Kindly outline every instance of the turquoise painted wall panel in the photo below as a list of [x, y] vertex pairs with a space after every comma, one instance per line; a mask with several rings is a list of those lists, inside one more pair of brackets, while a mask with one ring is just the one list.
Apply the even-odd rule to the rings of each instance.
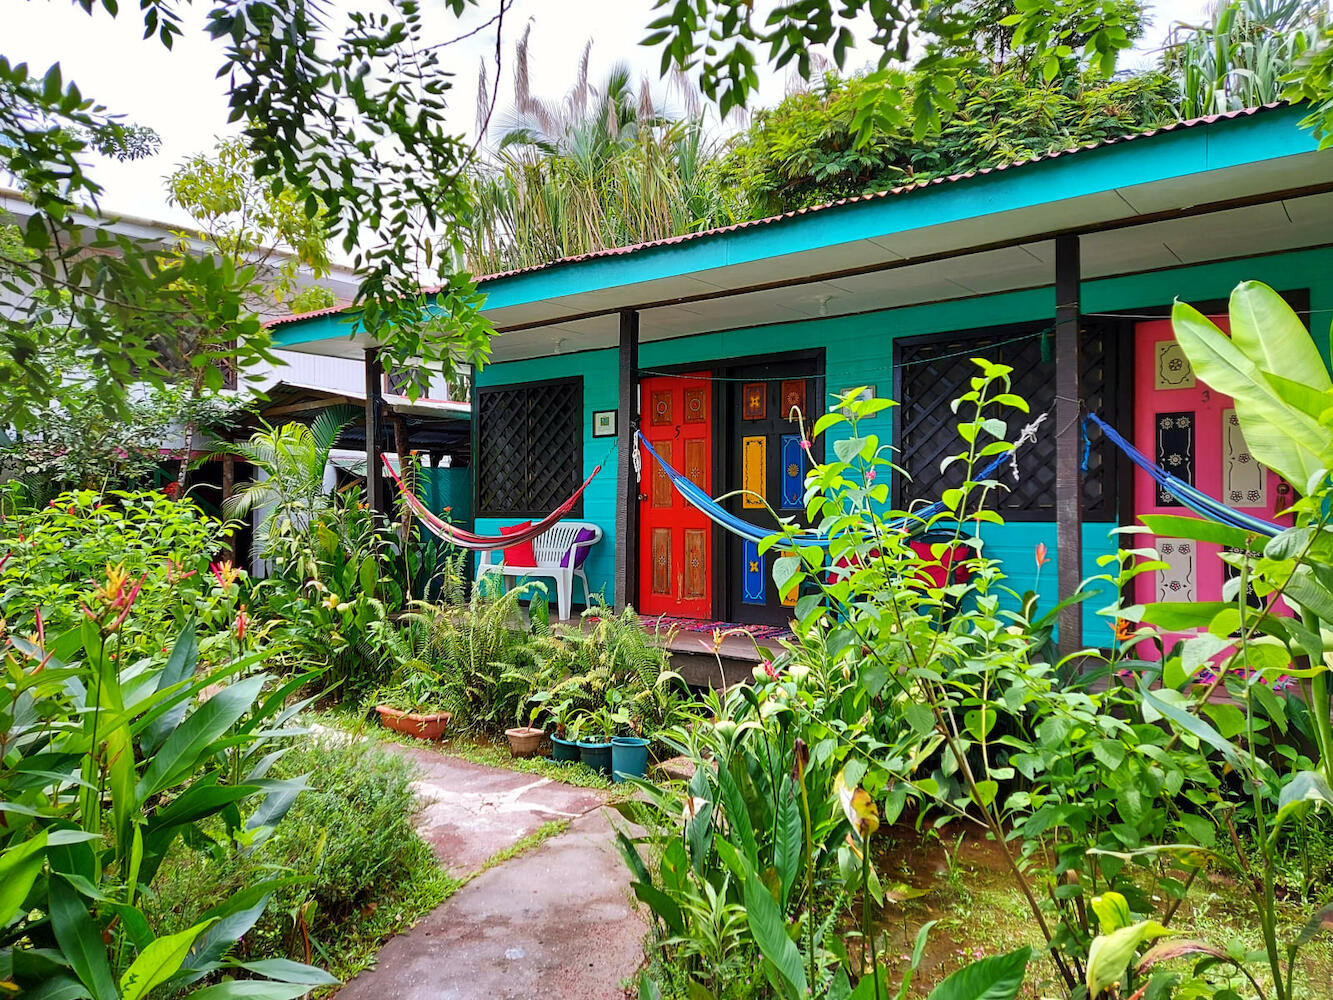
[[[477, 373], [476, 384], [480, 387], [577, 376], [583, 377], [583, 476], [588, 476], [599, 463], [604, 468], [584, 493], [582, 519], [597, 524], [605, 534], [589, 555], [584, 567], [594, 594], [601, 590], [609, 602], [614, 596], [615, 502], [617, 467], [614, 438], [593, 438], [593, 411], [617, 408], [618, 351], [612, 349], [486, 366]], [[518, 518], [477, 517], [475, 531], [480, 534], [495, 535], [500, 526], [520, 522]], [[576, 601], [583, 601], [581, 590], [576, 595]], [[555, 593], [549, 595], [554, 607]]]
[[438, 468], [422, 467], [423, 480], [428, 486], [426, 499], [434, 513], [440, 513], [446, 508], [450, 508], [450, 519], [455, 523], [466, 526], [471, 524], [473, 495], [471, 468]]
[[[641, 369], [718, 361], [823, 347], [826, 355], [826, 387], [832, 392], [864, 384], [873, 385], [881, 398], [893, 396], [892, 354], [895, 338], [1049, 319], [1054, 314], [1054, 291], [1045, 288], [893, 310], [859, 316], [777, 325], [645, 343], [640, 352]], [[1151, 306], [1168, 305], [1175, 296], [1188, 300], [1224, 299], [1239, 280], [1258, 279], [1283, 289], [1310, 289], [1315, 335], [1327, 359], [1329, 351], [1328, 322], [1333, 313], [1333, 250], [1314, 250], [1084, 283], [1083, 297], [1085, 312], [1133, 312]], [[616, 407], [617, 350], [608, 350], [487, 366], [478, 376], [479, 385], [490, 385], [583, 374], [585, 400], [585, 471], [606, 453], [607, 439], [591, 438], [591, 411]], [[1055, 524], [1016, 523], [1005, 526], [993, 540], [1014, 575], [1015, 589], [1027, 589], [1035, 575], [1033, 552], [1036, 542], [1045, 540], [1052, 558], [1042, 573], [1043, 588], [1055, 585]], [[585, 518], [601, 525], [608, 536], [589, 561], [593, 586], [612, 594], [615, 477], [613, 464], [593, 485], [585, 499]], [[1096, 574], [1096, 556], [1115, 551], [1104, 526], [1087, 525], [1084, 532], [1085, 576]], [[1111, 600], [1086, 601], [1083, 612], [1088, 642], [1110, 633], [1095, 611]], [[863, 424], [862, 431], [892, 441], [892, 408]], [[849, 432], [844, 424], [829, 433], [826, 445]], [[477, 530], [488, 531], [503, 521], [481, 518]]]
[[[1054, 522], [1013, 522], [1005, 525], [984, 525], [981, 532], [986, 556], [1000, 560], [1007, 575], [1006, 585], [1021, 595], [1030, 590], [1038, 593], [1040, 612], [1049, 611], [1057, 601], [1057, 530]], [[1089, 645], [1110, 645], [1114, 621], [1097, 613], [1115, 602], [1115, 589], [1103, 581], [1090, 586], [1096, 593], [1082, 605], [1084, 642]], [[1097, 561], [1101, 556], [1114, 554], [1117, 550], [1116, 536], [1110, 533], [1118, 526], [1110, 523], [1086, 523], [1082, 531], [1083, 559], [1082, 575], [1085, 580], [1106, 573], [1114, 575], [1116, 569], [1099, 567]], [[1038, 543], [1047, 545], [1047, 561], [1038, 573], [1035, 556]], [[1017, 601], [1005, 597], [1002, 606], [1014, 607]]]

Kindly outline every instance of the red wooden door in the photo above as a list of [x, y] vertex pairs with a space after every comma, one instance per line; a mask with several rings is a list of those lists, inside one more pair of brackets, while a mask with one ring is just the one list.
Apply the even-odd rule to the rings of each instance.
[[[711, 573], [712, 543], [711, 524], [703, 514], [684, 502], [656, 463], [645, 452], [640, 507], [640, 611], [645, 614], [701, 618], [712, 617]], [[706, 373], [681, 377], [663, 376], [646, 379], [641, 383], [641, 432], [663, 459], [710, 495], [712, 462], [712, 385]]]
[[[1209, 388], [1193, 371], [1174, 337], [1170, 320], [1144, 322], [1136, 325], [1136, 366], [1134, 444], [1153, 462], [1230, 506], [1266, 520], [1289, 523], [1290, 518], [1278, 518], [1275, 512], [1289, 506], [1294, 496], [1279, 476], [1260, 466], [1246, 448], [1230, 397]], [[1167, 568], [1137, 576], [1135, 598], [1137, 603], [1220, 600], [1226, 576], [1234, 571], [1219, 558], [1220, 545], [1167, 537], [1139, 536], [1147, 541], [1132, 540], [1126, 544], [1155, 546]], [[1135, 515], [1155, 514], [1195, 515], [1165, 492], [1142, 470], [1135, 468]], [[1223, 330], [1228, 331], [1227, 317], [1210, 317]], [[1138, 646], [1138, 655], [1148, 654], [1146, 646]]]

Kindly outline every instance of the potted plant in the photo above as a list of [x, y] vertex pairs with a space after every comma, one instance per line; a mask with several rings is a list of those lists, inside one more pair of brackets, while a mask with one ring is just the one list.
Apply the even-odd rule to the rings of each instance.
[[627, 777], [646, 778], [650, 740], [641, 736], [641, 725], [622, 713], [616, 713], [616, 719], [622, 728], [629, 729], [632, 735], [613, 735], [612, 740], [612, 777], [615, 782], [620, 783]]
[[578, 731], [581, 721], [577, 718], [571, 701], [567, 699], [550, 711], [555, 725], [551, 738], [552, 748], [552, 759], [556, 762], [578, 762], [581, 756], [578, 741]]
[[426, 671], [416, 670], [406, 674], [395, 683], [380, 689], [375, 693], [376, 711], [385, 727], [400, 733], [427, 740], [437, 740], [443, 735], [453, 715], [444, 709], [436, 676]]
[[[517, 726], [506, 730], [505, 734], [509, 744], [512, 756], [516, 758], [525, 758], [537, 755], [541, 741], [545, 734], [544, 730], [533, 725], [542, 709], [542, 705], [537, 705], [531, 711], [528, 726]], [[518, 716], [521, 720], [521, 706]]]
[[608, 708], [604, 707], [579, 719], [580, 730], [585, 724], [589, 731], [589, 737], [577, 739], [581, 763], [608, 776], [611, 774], [611, 739], [615, 726], [613, 715]]

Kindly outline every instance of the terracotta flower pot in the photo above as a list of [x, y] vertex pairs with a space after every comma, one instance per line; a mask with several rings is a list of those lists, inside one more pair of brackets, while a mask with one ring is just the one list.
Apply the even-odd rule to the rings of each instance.
[[451, 713], [447, 712], [420, 714], [407, 712], [384, 705], [379, 705], [376, 709], [384, 726], [397, 732], [426, 740], [439, 740], [451, 720]]
[[537, 755], [540, 743], [544, 733], [542, 729], [531, 727], [517, 727], [506, 730], [505, 734], [509, 742], [512, 756], [519, 758], [531, 757]]

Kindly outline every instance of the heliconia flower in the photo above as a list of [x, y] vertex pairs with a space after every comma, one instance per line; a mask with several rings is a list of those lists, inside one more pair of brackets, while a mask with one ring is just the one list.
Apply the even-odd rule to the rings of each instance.
[[239, 574], [228, 559], [210, 564], [210, 569], [217, 581], [219, 586], [225, 589], [235, 582]]
[[764, 670], [771, 680], [776, 681], [780, 680], [780, 677], [777, 671], [775, 670], [771, 661], [766, 659], [761, 662]]
[[1043, 542], [1038, 542], [1035, 547], [1035, 558], [1036, 564], [1039, 569], [1048, 561], [1048, 546]]
[[236, 623], [236, 633], [238, 641], [244, 639], [245, 634], [248, 623], [248, 617], [246, 613], [246, 607], [243, 603], [237, 612]]

